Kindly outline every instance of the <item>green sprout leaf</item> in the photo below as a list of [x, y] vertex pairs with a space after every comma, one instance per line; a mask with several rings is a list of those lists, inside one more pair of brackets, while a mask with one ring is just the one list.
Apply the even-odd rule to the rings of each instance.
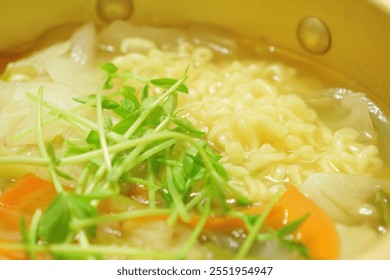
[[[62, 243], [67, 240], [72, 231], [71, 225], [71, 221], [76, 218], [94, 217], [99, 215], [99, 214], [96, 208], [90, 204], [90, 200], [86, 197], [79, 196], [74, 194], [64, 193], [58, 194], [58, 195], [44, 213], [42, 217], [40, 229], [40, 234], [44, 239], [46, 241], [50, 243]], [[88, 227], [86, 230], [92, 237], [95, 236], [95, 227]]]
[[120, 121], [112, 127], [112, 131], [122, 135], [126, 133], [131, 126], [133, 125], [137, 118], [137, 116], [136, 116], [131, 115], [126, 118]]
[[90, 95], [86, 97], [73, 98], [73, 100], [77, 102], [82, 104], [86, 104], [91, 102], [93, 102], [91, 101], [96, 102], [96, 95], [95, 94], [91, 95]]
[[172, 120], [177, 126], [181, 128], [189, 134], [194, 137], [201, 137], [205, 135], [205, 133], [199, 130], [187, 119], [182, 118], [178, 117], [173, 117]]
[[105, 98], [102, 102], [102, 108], [105, 109], [111, 110], [119, 107], [120, 105], [116, 102], [112, 100], [106, 99]]
[[284, 238], [296, 232], [303, 223], [307, 220], [310, 215], [310, 213], [307, 214], [299, 218], [288, 224], [282, 228], [278, 231], [277, 232], [279, 238]]
[[43, 214], [41, 224], [40, 230], [40, 234], [44, 239], [46, 241], [50, 243], [60, 243], [64, 242], [67, 238], [70, 232], [71, 211], [68, 206], [68, 202], [65, 194], [59, 194], [52, 203]]
[[[158, 78], [160, 79], [156, 79], [150, 80], [150, 83], [154, 85], [165, 89], [169, 89], [170, 88], [178, 82], [178, 80], [170, 78]], [[184, 93], [188, 93], [189, 91], [188, 87], [186, 85], [182, 84], [176, 89], [179, 91]]]
[[100, 140], [99, 135], [97, 131], [92, 130], [91, 132], [90, 130], [90, 132], [85, 140], [87, 143], [93, 145], [97, 147], [100, 147]]
[[102, 70], [109, 74], [113, 74], [117, 72], [118, 68], [112, 63], [106, 63], [101, 66], [101, 68]]
[[172, 116], [176, 108], [177, 104], [178, 97], [177, 93], [174, 93], [168, 97], [168, 99], [163, 106], [164, 111], [167, 116]]
[[145, 100], [149, 95], [149, 85], [147, 84], [146, 83], [142, 90], [141, 96], [141, 100]]

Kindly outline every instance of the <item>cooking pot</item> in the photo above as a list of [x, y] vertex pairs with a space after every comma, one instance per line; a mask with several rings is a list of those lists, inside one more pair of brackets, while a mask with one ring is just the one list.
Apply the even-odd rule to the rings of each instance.
[[[69, 23], [91, 21], [101, 24], [117, 18], [128, 20], [135, 24], [148, 24], [168, 26], [185, 26], [192, 23], [208, 24], [218, 26], [249, 38], [260, 38], [274, 45], [319, 63], [348, 77], [352, 84], [356, 82], [385, 112], [390, 113], [390, 0], [320, 0], [316, 1], [308, 0], [186, 0], [69, 0], [65, 1], [51, 0], [15, 0], [9, 1], [1, 0], [0, 5], [0, 65], [18, 57], [32, 48], [40, 36], [54, 27]], [[373, 248], [357, 257], [363, 259], [390, 259], [390, 238], [385, 237]]]

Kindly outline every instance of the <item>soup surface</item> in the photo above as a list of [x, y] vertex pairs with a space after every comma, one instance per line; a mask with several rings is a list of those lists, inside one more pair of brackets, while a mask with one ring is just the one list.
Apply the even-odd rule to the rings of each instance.
[[200, 27], [190, 27], [185, 30], [134, 26], [118, 20], [102, 29], [89, 24], [78, 28], [67, 40], [48, 44], [44, 39], [36, 51], [6, 66], [0, 82], [0, 217], [0, 257], [7, 259], [29, 258], [88, 259], [171, 259], [228, 259], [233, 258], [290, 259], [301, 258], [324, 259], [353, 258], [374, 244], [377, 239], [386, 234], [390, 215], [389, 149], [385, 145], [390, 133], [387, 118], [356, 84], [320, 66], [285, 53], [272, 46]]

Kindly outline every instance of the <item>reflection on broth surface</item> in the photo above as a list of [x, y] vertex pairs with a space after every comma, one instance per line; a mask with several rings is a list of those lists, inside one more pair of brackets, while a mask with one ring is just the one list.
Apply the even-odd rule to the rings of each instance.
[[[0, 258], [109, 258], [203, 259], [216, 258], [319, 259], [352, 258], [372, 246], [379, 237], [386, 234], [389, 221], [390, 179], [388, 173], [389, 151], [384, 144], [390, 135], [386, 117], [357, 84], [318, 65], [261, 43], [196, 27], [187, 30], [133, 26], [125, 22], [117, 21], [97, 31], [91, 23], [80, 27], [66, 40], [48, 45], [43, 38], [36, 52], [7, 64], [0, 83], [0, 115], [4, 122], [0, 130], [0, 217]], [[23, 242], [28, 242], [30, 249], [26, 251]], [[20, 218], [25, 226], [19, 227]]]

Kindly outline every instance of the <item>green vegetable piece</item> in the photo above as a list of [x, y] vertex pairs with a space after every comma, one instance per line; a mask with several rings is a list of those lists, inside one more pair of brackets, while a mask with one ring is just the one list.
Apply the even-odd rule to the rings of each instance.
[[278, 231], [277, 233], [280, 238], [283, 238], [294, 233], [307, 219], [310, 215], [310, 213], [309, 213], [305, 215], [288, 224]]
[[130, 114], [130, 116], [125, 119], [124, 119], [116, 124], [112, 127], [112, 131], [116, 132], [117, 133], [122, 135], [126, 133], [129, 128], [130, 128], [137, 118], [137, 116], [131, 116]]
[[163, 107], [164, 111], [167, 116], [172, 116], [172, 113], [173, 115], [175, 109], [176, 109], [178, 97], [177, 93], [176, 92], [174, 93], [168, 97], [167, 101], [164, 103]]
[[114, 112], [119, 116], [124, 119], [130, 117], [132, 114], [133, 113], [129, 111], [122, 106], [121, 106], [117, 108], [112, 111]]
[[188, 187], [190, 185], [186, 183], [185, 173], [182, 167], [180, 166], [174, 166], [172, 169], [173, 181], [176, 188], [180, 193], [185, 195], [189, 191]]
[[53, 143], [49, 143], [46, 150], [47, 150], [47, 153], [51, 161], [54, 165], [58, 165], [60, 162], [60, 161], [57, 157], [55, 152], [55, 148]]
[[53, 256], [55, 260], [103, 260], [103, 255], [101, 254], [96, 254], [77, 253], [77, 252], [72, 254], [70, 253], [64, 254], [66, 253], [53, 253]]
[[134, 96], [135, 98], [136, 90], [134, 87], [127, 86], [123, 86], [122, 91], [122, 95], [127, 99], [132, 99]]
[[197, 149], [193, 146], [190, 146], [187, 150], [183, 159], [183, 169], [186, 175], [190, 178], [195, 181], [202, 179], [205, 174], [205, 171], [203, 162], [199, 154]]
[[83, 154], [90, 151], [94, 149], [95, 146], [93, 145], [82, 145], [78, 144], [75, 142], [68, 140], [67, 142], [66, 140], [67, 148], [67, 149], [65, 153], [65, 156], [76, 155]]
[[105, 127], [109, 130], [111, 130], [113, 126], [113, 123], [111, 118], [109, 117], [111, 116], [105, 115], [103, 117], [103, 122]]
[[[73, 216], [79, 218], [87, 218], [99, 216], [98, 210], [93, 206], [90, 203], [89, 197], [84, 196], [72, 195], [68, 197], [68, 206]], [[94, 227], [88, 227], [84, 230], [92, 237], [96, 237], [96, 228]]]
[[183, 160], [183, 168], [187, 176], [194, 181], [195, 181], [199, 180], [203, 178], [205, 174], [205, 168], [204, 168], [202, 163], [199, 164], [200, 159], [199, 158], [195, 156], [187, 153]]
[[296, 252], [306, 259], [309, 259], [309, 251], [307, 247], [302, 243], [294, 239], [293, 235], [304, 222], [311, 215], [309, 213], [305, 215], [288, 224], [282, 228], [277, 231], [271, 232], [270, 236], [270, 240], [277, 240], [280, 245], [281, 246], [292, 252]]
[[[136, 94], [136, 90], [132, 87], [126, 86], [122, 89], [122, 95], [124, 96], [124, 100], [122, 100], [121, 105], [122, 103], [122, 107], [130, 111], [133, 111], [140, 108], [140, 103], [138, 99], [135, 94]], [[128, 105], [131, 103], [132, 103], [130, 106]]]
[[73, 98], [73, 100], [79, 103], [84, 104], [88, 103], [92, 101], [96, 101], [96, 95], [94, 94], [92, 95], [90, 95], [86, 97]]
[[177, 126], [183, 129], [189, 134], [194, 137], [201, 137], [205, 135], [205, 133], [199, 130], [187, 119], [182, 118], [178, 117], [173, 117], [172, 120]]
[[143, 109], [147, 109], [153, 107], [153, 104], [157, 101], [157, 97], [155, 96], [150, 96], [146, 97], [146, 98], [142, 100], [141, 104]]
[[146, 99], [149, 95], [149, 85], [147, 84], [146, 83], [142, 90], [141, 95], [141, 100], [142, 100]]
[[65, 179], [69, 180], [73, 180], [73, 177], [67, 173], [63, 171], [56, 167], [54, 169], [57, 175]]
[[86, 142], [89, 144], [93, 145], [97, 147], [100, 147], [100, 142], [99, 133], [97, 131], [91, 130], [86, 139]]
[[118, 68], [112, 63], [106, 63], [101, 66], [101, 68], [102, 70], [109, 74], [113, 74], [117, 72]]
[[139, 104], [138, 101], [136, 102], [133, 101], [135, 100], [125, 99], [121, 101], [121, 105], [122, 109], [126, 110], [127, 112], [131, 113], [135, 110], [139, 108]]
[[143, 123], [143, 125], [146, 125], [154, 127], [159, 125], [161, 123], [164, 113], [163, 107], [159, 105], [154, 108], [153, 109]]
[[[178, 80], [170, 78], [160, 78], [158, 79], [154, 79], [150, 81], [150, 83], [156, 86], [166, 89], [168, 89], [175, 85], [178, 81]], [[188, 93], [189, 91], [188, 87], [184, 84], [182, 84], [178, 86], [177, 91], [179, 91], [184, 93]]]
[[116, 108], [120, 106], [118, 103], [112, 100], [106, 99], [105, 98], [102, 102], [102, 108], [105, 109], [111, 110]]
[[221, 157], [218, 155], [217, 154], [208, 152], [209, 155], [214, 168], [220, 177], [222, 177], [223, 180], [227, 181], [228, 179], [228, 175], [225, 168], [223, 166], [220, 162]]
[[70, 231], [71, 212], [68, 206], [67, 201], [66, 195], [62, 194], [58, 194], [54, 200], [44, 213], [42, 217], [40, 229], [40, 234], [44, 239], [46, 241], [50, 243], [61, 243], [65, 241]]
[[292, 252], [296, 252], [306, 259], [309, 259], [310, 257], [308, 248], [302, 243], [298, 242], [294, 240], [280, 240], [279, 243], [281, 246]]
[[107, 89], [112, 89], [114, 85], [112, 78], [107, 78], [107, 79], [104, 84], [103, 87], [103, 89], [109, 90]]
[[248, 228], [250, 228], [255, 225], [256, 221], [257, 221], [258, 217], [257, 215], [247, 214], [246, 213], [243, 217], [244, 222]]
[[[65, 242], [72, 231], [71, 224], [72, 219], [94, 217], [99, 215], [97, 209], [91, 205], [87, 197], [79, 196], [74, 194], [62, 193], [57, 195], [54, 200], [43, 214], [40, 226], [40, 234], [44, 239], [46, 241], [50, 243], [60, 243]], [[88, 234], [93, 237], [95, 236], [95, 227], [92, 226], [85, 229]]]

